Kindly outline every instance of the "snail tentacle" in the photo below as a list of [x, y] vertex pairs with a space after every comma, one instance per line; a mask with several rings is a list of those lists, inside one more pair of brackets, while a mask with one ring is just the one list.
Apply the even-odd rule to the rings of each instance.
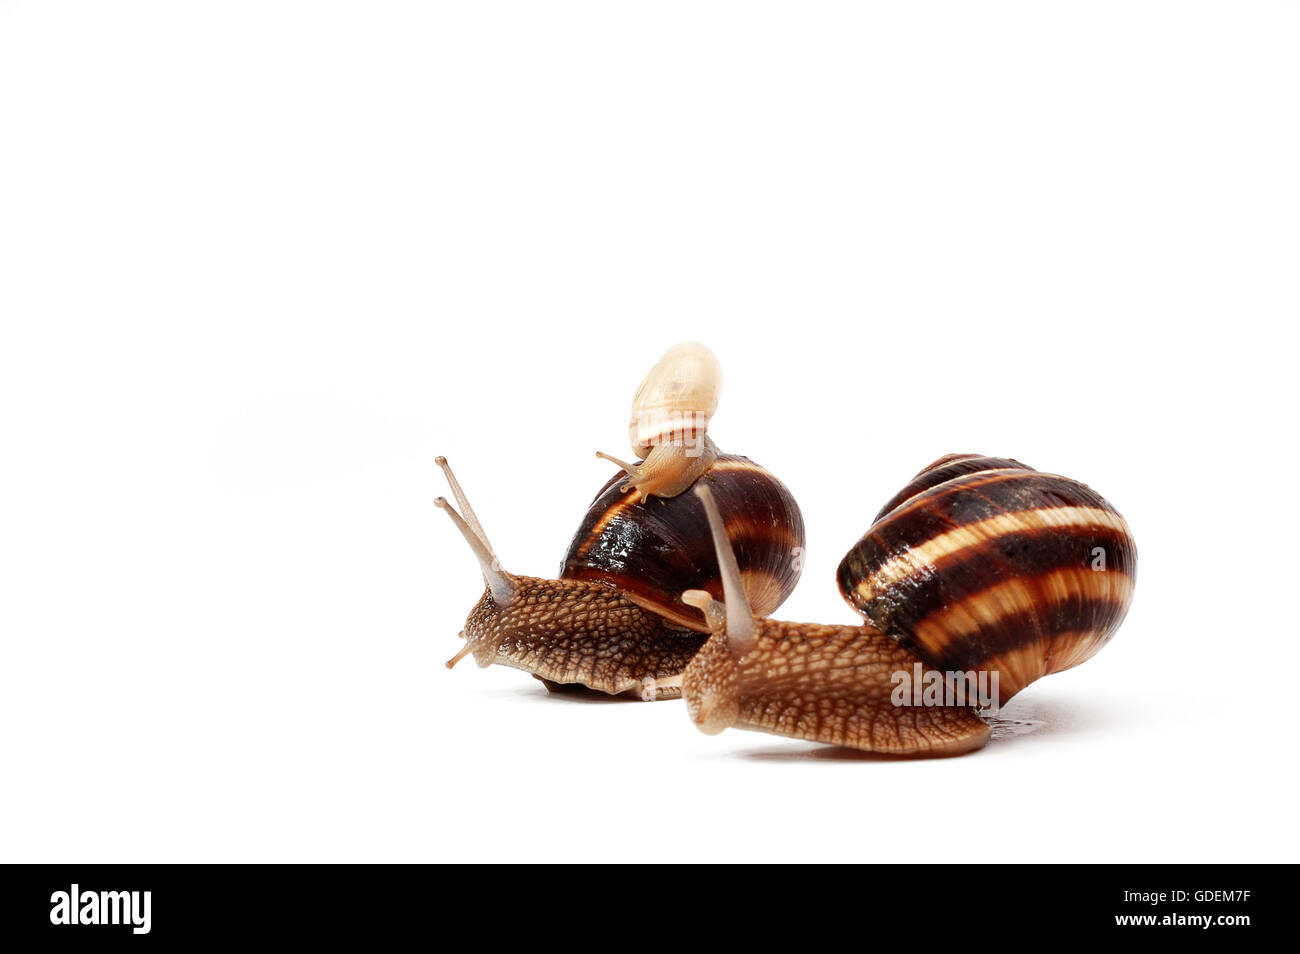
[[480, 565], [484, 579], [495, 601], [499, 604], [508, 603], [517, 594], [518, 586], [513, 577], [501, 568], [493, 553], [480, 537], [476, 535], [467, 522], [442, 496], [434, 500], [435, 505], [446, 512], [466, 540]]
[[728, 645], [734, 655], [741, 655], [752, 646], [756, 630], [753, 613], [745, 591], [739, 567], [723, 521], [712, 494], [707, 486], [701, 485], [694, 490], [704, 506], [714, 543], [724, 592], [725, 606], [725, 627]]

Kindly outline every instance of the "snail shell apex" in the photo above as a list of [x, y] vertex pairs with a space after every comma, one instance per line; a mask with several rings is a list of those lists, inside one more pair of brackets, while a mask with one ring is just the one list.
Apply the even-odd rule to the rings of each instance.
[[838, 580], [843, 596], [872, 623], [937, 668], [950, 671], [998, 670], [1001, 703], [1039, 677], [1077, 665], [1101, 650], [1121, 623], [1131, 602], [1136, 568], [1136, 547], [1126, 522], [1105, 499], [1077, 480], [1036, 471], [1011, 459], [949, 454], [921, 472], [890, 504], [839, 565]]
[[722, 370], [719, 361], [710, 349], [696, 342], [683, 342], [668, 349], [643, 380], [633, 399], [629, 429], [629, 440], [636, 455], [644, 459], [656, 445], [671, 442], [701, 444], [709, 422], [716, 411], [722, 387]]
[[[716, 556], [702, 504], [692, 492], [669, 498], [650, 497], [644, 503], [620, 491], [621, 474], [609, 480], [590, 506], [568, 548], [561, 569], [561, 578], [602, 581], [617, 586], [628, 598], [689, 630], [708, 631], [699, 610], [680, 601], [683, 591], [704, 589], [720, 601], [723, 592]], [[755, 615], [769, 616], [792, 592], [802, 570], [798, 557], [807, 543], [801, 511], [787, 488], [768, 471], [741, 455], [720, 454], [712, 466], [695, 481], [709, 487], [722, 511]]]

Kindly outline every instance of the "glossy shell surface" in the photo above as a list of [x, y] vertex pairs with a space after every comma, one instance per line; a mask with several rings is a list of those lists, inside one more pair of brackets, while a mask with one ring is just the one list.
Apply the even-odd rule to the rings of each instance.
[[845, 598], [873, 624], [938, 669], [949, 671], [998, 671], [1001, 702], [1039, 677], [1078, 665], [1099, 651], [1111, 638], [1128, 611], [1133, 592], [1137, 559], [1136, 545], [1125, 519], [1090, 487], [1068, 477], [1038, 472], [1014, 460], [967, 455], [948, 455], [924, 470], [892, 501], [839, 565], [838, 581]]
[[[720, 601], [723, 597], [716, 557], [702, 504], [692, 492], [667, 499], [652, 497], [642, 503], [619, 489], [625, 477], [617, 475], [608, 482], [588, 509], [566, 553], [561, 569], [562, 578], [604, 581], [618, 586], [628, 597], [679, 624], [701, 632], [706, 630], [701, 613], [679, 600], [685, 589], [705, 589]], [[792, 592], [801, 572], [805, 535], [802, 515], [792, 495], [775, 476], [743, 456], [722, 454], [699, 480], [708, 484], [722, 513], [754, 612], [761, 617], [771, 614]]]

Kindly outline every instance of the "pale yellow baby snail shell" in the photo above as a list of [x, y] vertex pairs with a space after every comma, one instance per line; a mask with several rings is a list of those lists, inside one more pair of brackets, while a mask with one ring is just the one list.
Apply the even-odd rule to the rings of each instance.
[[597, 455], [621, 466], [630, 476], [621, 489], [625, 492], [634, 490], [643, 502], [650, 496], [674, 497], [686, 490], [717, 459], [718, 449], [707, 435], [708, 424], [716, 410], [722, 386], [722, 367], [711, 350], [697, 342], [684, 342], [671, 347], [649, 372], [634, 396], [629, 427], [629, 439], [634, 452], [641, 460], [633, 465], [603, 453]]

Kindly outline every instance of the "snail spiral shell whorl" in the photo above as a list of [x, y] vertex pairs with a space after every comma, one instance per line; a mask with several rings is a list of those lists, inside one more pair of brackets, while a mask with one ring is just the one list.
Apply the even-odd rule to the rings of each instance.
[[1126, 522], [1106, 500], [1077, 480], [1036, 471], [1014, 460], [967, 455], [947, 455], [925, 469], [885, 507], [865, 536], [848, 553], [837, 570], [843, 596], [872, 623], [937, 668], [950, 671], [997, 670], [1001, 703], [1041, 676], [1076, 666], [1100, 650], [1122, 622], [1132, 597], [1136, 567], [1136, 547]]
[[684, 342], [669, 349], [646, 376], [634, 396], [629, 431], [629, 440], [634, 451], [640, 457], [646, 457], [657, 444], [669, 442], [694, 443], [702, 439], [717, 408], [722, 385], [722, 370], [717, 358], [707, 347], [694, 342]]
[[[651, 497], [643, 502], [620, 491], [621, 474], [610, 480], [593, 501], [567, 550], [561, 570], [562, 578], [603, 581], [618, 586], [628, 598], [686, 628], [703, 632], [708, 630], [698, 610], [680, 602], [683, 591], [702, 588], [721, 601], [723, 592], [716, 556], [703, 506], [693, 492], [670, 498]], [[806, 535], [800, 509], [787, 488], [768, 471], [741, 455], [721, 454], [697, 482], [709, 486], [721, 509], [755, 615], [768, 616], [790, 595], [800, 575]]]

